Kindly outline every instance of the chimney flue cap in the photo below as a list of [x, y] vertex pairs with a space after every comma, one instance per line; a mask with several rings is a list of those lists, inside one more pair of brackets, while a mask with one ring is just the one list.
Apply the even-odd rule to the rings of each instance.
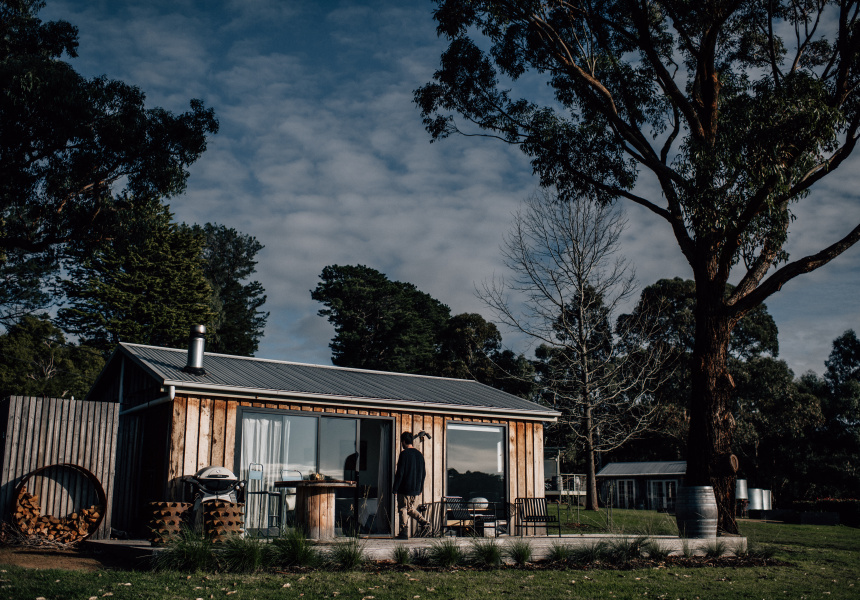
[[203, 364], [205, 337], [206, 330], [205, 325], [191, 325], [186, 365], [183, 369], [184, 372], [195, 375], [205, 375], [206, 373]]

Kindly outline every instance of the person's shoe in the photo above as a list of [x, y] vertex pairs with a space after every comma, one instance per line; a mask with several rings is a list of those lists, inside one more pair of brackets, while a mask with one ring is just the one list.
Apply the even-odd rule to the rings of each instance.
[[402, 529], [398, 534], [395, 539], [400, 540], [407, 540], [409, 539], [409, 535], [407, 530], [406, 529]]

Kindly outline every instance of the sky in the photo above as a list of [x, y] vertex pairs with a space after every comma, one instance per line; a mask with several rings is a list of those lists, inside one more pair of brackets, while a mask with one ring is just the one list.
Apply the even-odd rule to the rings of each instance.
[[[215, 109], [221, 127], [192, 168], [186, 193], [169, 201], [178, 220], [190, 223], [219, 223], [255, 237], [266, 247], [259, 253], [256, 277], [266, 290], [269, 319], [257, 357], [330, 365], [330, 343], [334, 331], [309, 295], [327, 264], [363, 264], [385, 273], [391, 279], [410, 283], [449, 306], [452, 314], [477, 311], [490, 321], [494, 316], [475, 295], [476, 285], [506, 272], [499, 247], [521, 202], [538, 188], [526, 159], [517, 149], [494, 140], [459, 136], [431, 144], [411, 95], [416, 88], [430, 81], [446, 43], [436, 36], [432, 2], [373, 1], [201, 0], [47, 0], [42, 20], [65, 19], [79, 28], [79, 57], [70, 62], [84, 76], [102, 75], [141, 87], [149, 105], [183, 113], [192, 97]], [[860, 330], [860, 248], [855, 247], [822, 269], [789, 282], [766, 302], [779, 327], [780, 355], [798, 375], [810, 370], [821, 374], [834, 339], [849, 328]], [[814, 252], [841, 237], [860, 221], [860, 158], [855, 157], [822, 183], [797, 211], [787, 248], [794, 258]], [[640, 288], [669, 277], [692, 277], [667, 224], [640, 208], [628, 208], [629, 225], [621, 249], [634, 266]], [[506, 346], [533, 357], [528, 340], [500, 327]], [[546, 95], [542, 82], [525, 80], [535, 94]], [[639, 192], [652, 192], [644, 180]]]

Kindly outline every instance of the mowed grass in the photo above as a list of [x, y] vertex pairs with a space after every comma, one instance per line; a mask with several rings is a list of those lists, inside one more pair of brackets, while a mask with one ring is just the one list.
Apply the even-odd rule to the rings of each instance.
[[175, 599], [215, 598], [276, 599], [399, 600], [429, 600], [505, 598], [554, 599], [564, 598], [647, 599], [824, 598], [860, 599], [860, 530], [845, 527], [805, 526], [741, 522], [741, 529], [753, 545], [775, 549], [775, 558], [791, 563], [785, 566], [736, 568], [677, 568], [671, 565], [637, 570], [545, 570], [511, 567], [488, 570], [396, 570], [389, 568], [351, 571], [245, 575], [132, 571], [75, 572], [54, 570], [37, 571], [5, 566], [0, 574], [0, 599], [86, 599], [94, 597], [118, 600], [145, 598]]

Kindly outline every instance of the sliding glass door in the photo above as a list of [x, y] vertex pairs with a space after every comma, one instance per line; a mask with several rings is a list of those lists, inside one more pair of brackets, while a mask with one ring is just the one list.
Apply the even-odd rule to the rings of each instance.
[[356, 487], [337, 489], [335, 496], [335, 525], [337, 533], [390, 533], [392, 461], [392, 423], [388, 420], [300, 414], [282, 411], [243, 409], [240, 414], [239, 477], [248, 481], [245, 516], [247, 532], [274, 534], [279, 528], [292, 523], [295, 517], [295, 490], [275, 490], [274, 481], [309, 479], [310, 475], [317, 473], [326, 479], [357, 482]]

